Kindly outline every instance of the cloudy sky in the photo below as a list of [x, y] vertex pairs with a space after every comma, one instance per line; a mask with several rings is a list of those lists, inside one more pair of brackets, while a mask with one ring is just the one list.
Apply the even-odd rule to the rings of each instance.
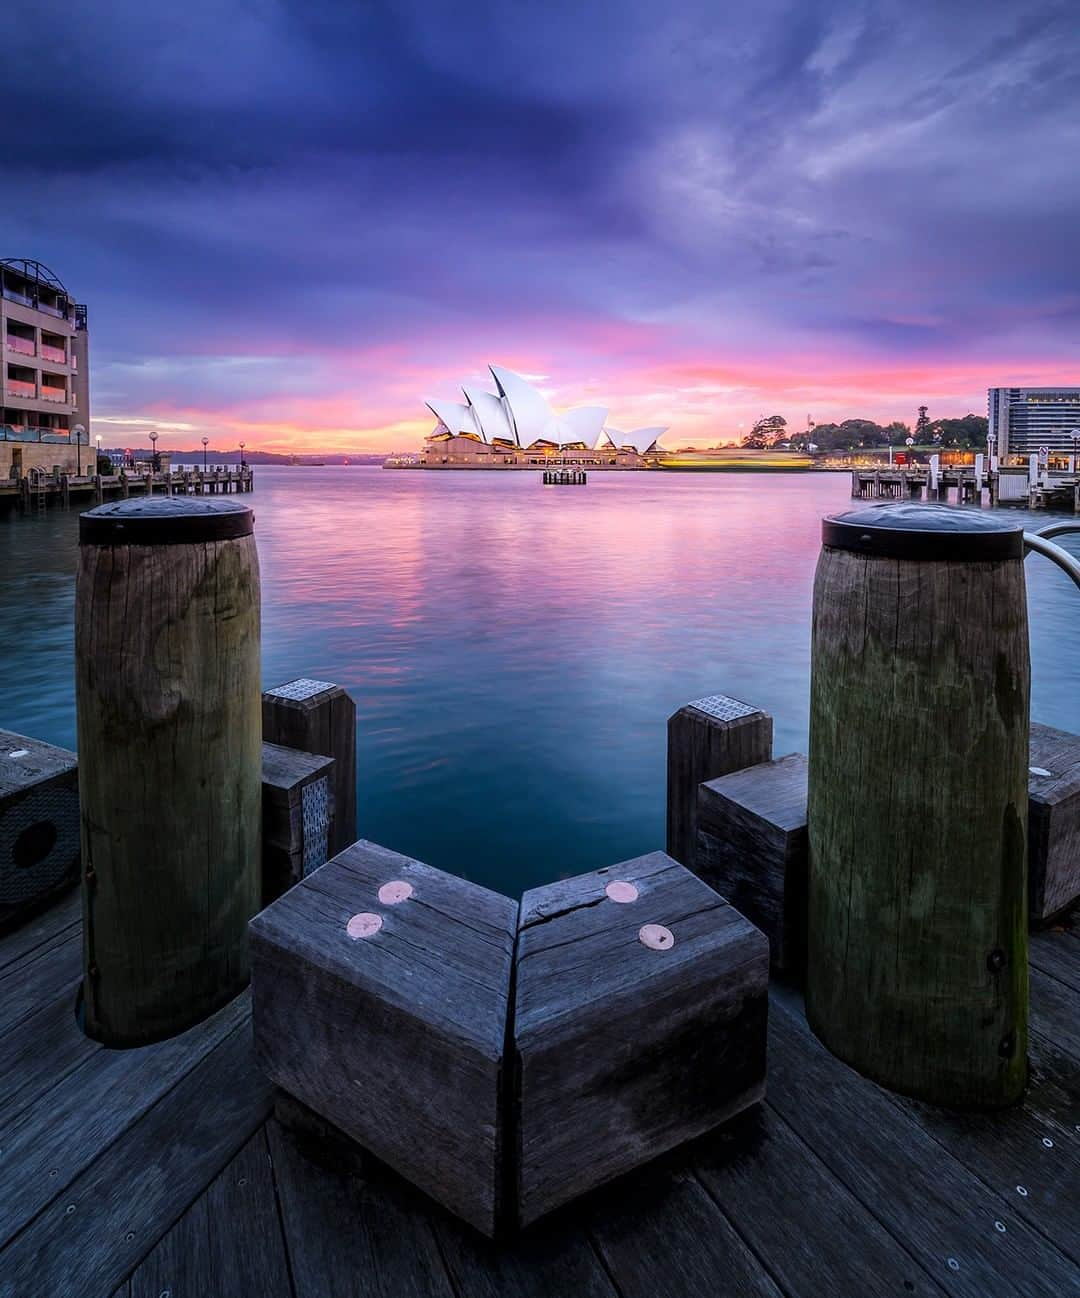
[[988, 383], [1080, 382], [1080, 32], [1074, 1], [858, 0], [573, 0], [395, 0], [390, 4], [319, 0], [92, 0], [35, 0], [4, 33], [4, 65], [27, 73], [6, 98], [0, 141], [0, 255], [42, 259], [90, 309], [94, 425], [109, 446], [159, 427], [163, 446], [189, 447], [206, 431], [215, 445], [352, 450], [414, 449], [431, 425], [421, 399], [455, 396], [460, 382], [481, 379], [489, 360], [539, 377], [555, 404], [605, 403], [616, 426], [670, 423], [673, 445], [728, 439], [759, 415], [780, 412], [794, 425], [854, 415], [911, 420], [923, 401], [934, 416], [984, 410]]

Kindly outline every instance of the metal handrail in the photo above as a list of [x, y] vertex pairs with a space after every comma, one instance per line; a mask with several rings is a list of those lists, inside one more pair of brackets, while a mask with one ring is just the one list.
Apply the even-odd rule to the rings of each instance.
[[1072, 522], [1062, 522], [1049, 525], [1034, 533], [1024, 532], [1023, 536], [1026, 553], [1036, 552], [1046, 557], [1059, 566], [1073, 581], [1080, 589], [1080, 560], [1062, 547], [1051, 542], [1048, 537], [1064, 534], [1080, 532], [1080, 523]]

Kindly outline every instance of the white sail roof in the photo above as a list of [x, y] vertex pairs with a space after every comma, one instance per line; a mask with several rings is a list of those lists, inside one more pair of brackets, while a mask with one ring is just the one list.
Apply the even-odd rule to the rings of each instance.
[[500, 397], [481, 389], [463, 387], [463, 391], [488, 442], [498, 439], [512, 443], [516, 441], [511, 421], [504, 402]]
[[544, 396], [531, 384], [517, 374], [500, 367], [489, 366], [500, 393], [505, 399], [511, 415], [518, 443], [524, 449], [538, 441], [553, 441], [548, 425], [554, 419], [554, 412]]
[[452, 435], [472, 435], [484, 440], [484, 433], [470, 406], [460, 403], [445, 401], [427, 401], [427, 406]]
[[606, 431], [613, 444], [620, 449], [631, 449], [644, 456], [657, 442], [660, 436], [667, 431], [667, 426], [654, 426], [637, 429], [626, 432], [613, 428], [609, 426]]
[[557, 444], [564, 446], [581, 443], [588, 449], [593, 448], [602, 432], [608, 413], [607, 409], [602, 407], [577, 407], [562, 413], [554, 421], [558, 426]]
[[608, 410], [598, 406], [584, 406], [556, 413], [542, 393], [520, 375], [501, 367], [490, 366], [498, 391], [498, 395], [473, 387], [462, 387], [468, 404], [445, 401], [430, 401], [426, 404], [451, 434], [477, 437], [486, 442], [501, 440], [524, 449], [540, 443], [561, 447], [583, 445], [590, 450], [604, 446], [633, 450], [642, 455], [650, 451], [667, 428], [658, 426], [625, 432], [605, 426]]

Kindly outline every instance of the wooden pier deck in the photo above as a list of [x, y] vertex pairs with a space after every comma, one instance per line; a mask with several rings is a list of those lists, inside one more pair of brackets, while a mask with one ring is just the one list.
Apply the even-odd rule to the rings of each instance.
[[0, 941], [0, 1294], [5, 1298], [245, 1298], [322, 1298], [358, 1295], [393, 1298], [722, 1298], [726, 1295], [798, 1296], [963, 1295], [972, 1298], [1080, 1294], [1080, 933], [1062, 929], [1032, 940], [1033, 1079], [1025, 1105], [996, 1115], [952, 1114], [887, 1094], [834, 1059], [811, 1036], [795, 992], [778, 986], [771, 999], [767, 1101], [727, 1128], [562, 1212], [512, 1245], [490, 1245], [358, 1152], [333, 1168], [312, 1157], [316, 1148], [274, 1118], [272, 1092], [253, 1064], [247, 995], [177, 1040], [122, 1053], [85, 1039], [74, 1020], [82, 941], [77, 894]]
[[155, 472], [122, 471], [112, 475], [96, 475], [38, 474], [18, 479], [0, 479], [0, 503], [8, 501], [28, 512], [54, 504], [98, 504], [109, 498], [147, 494], [190, 495], [244, 493], [254, 490], [254, 475], [249, 465], [242, 468], [177, 469]]

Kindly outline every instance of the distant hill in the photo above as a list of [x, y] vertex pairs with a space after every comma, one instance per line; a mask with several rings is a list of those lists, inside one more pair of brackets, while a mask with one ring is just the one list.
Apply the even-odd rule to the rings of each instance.
[[[382, 464], [386, 457], [384, 453], [309, 453], [292, 455], [256, 450], [245, 450], [242, 457], [246, 463], [252, 465], [284, 465], [307, 466], [320, 464], [333, 465]], [[161, 447], [162, 452], [167, 450], [173, 464], [202, 464], [204, 451], [201, 446], [196, 450], [185, 450]], [[208, 447], [205, 454], [206, 464], [238, 464], [241, 458], [239, 449], [220, 451]], [[102, 449], [102, 454], [115, 458], [123, 458], [124, 449], [131, 449], [138, 458], [150, 459], [151, 449], [142, 447]]]

